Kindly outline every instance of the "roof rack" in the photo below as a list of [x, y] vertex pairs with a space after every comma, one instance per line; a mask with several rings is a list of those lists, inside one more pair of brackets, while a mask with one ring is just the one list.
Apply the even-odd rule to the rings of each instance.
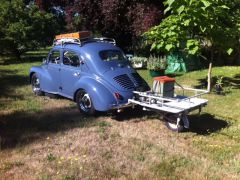
[[81, 40], [88, 38], [92, 37], [91, 36], [91, 32], [89, 31], [79, 31], [81, 32], [69, 33], [64, 34], [56, 35], [54, 41], [53, 40], [53, 45], [62, 45], [66, 43], [70, 43], [79, 44], [81, 45]]
[[53, 40], [53, 45], [57, 45], [72, 44], [79, 44], [81, 47], [84, 44], [92, 42], [106, 42], [111, 44], [116, 45], [116, 43], [115, 39], [105, 37], [93, 38], [90, 31], [81, 31], [79, 32], [71, 33], [56, 35], [54, 41]]
[[114, 45], [116, 45], [116, 43], [115, 39], [111, 38], [104, 37], [100, 37], [98, 38], [94, 38], [94, 40], [96, 40], [98, 42], [106, 42], [110, 43]]

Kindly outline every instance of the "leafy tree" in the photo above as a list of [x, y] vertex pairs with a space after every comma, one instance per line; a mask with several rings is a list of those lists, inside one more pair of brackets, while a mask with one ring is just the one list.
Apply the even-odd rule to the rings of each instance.
[[35, 49], [39, 47], [45, 46], [51, 42], [55, 33], [55, 27], [57, 30], [57, 25], [54, 20], [52, 15], [45, 13], [39, 11], [38, 7], [34, 5], [30, 5], [26, 6], [22, 0], [14, 0], [10, 1], [5, 1], [0, 4], [0, 44], [1, 48], [6, 52], [11, 52], [15, 54], [20, 59], [20, 55], [30, 49]]
[[161, 11], [158, 7], [153, 4], [149, 4], [147, 7], [145, 4], [141, 3], [136, 3], [138, 4], [132, 4], [132, 5], [129, 10], [127, 15], [129, 24], [132, 32], [135, 37], [139, 37], [141, 36], [143, 32], [145, 32], [150, 29], [153, 25], [156, 25], [163, 16]]
[[142, 33], [147, 30], [151, 27], [159, 23], [162, 18], [163, 17], [158, 15], [161, 14], [161, 9], [163, 9], [162, 1], [152, 0], [136, 0], [132, 1], [122, 0], [75, 0], [74, 3], [66, 8], [67, 16], [66, 14], [66, 19], [68, 26], [69, 31], [74, 30], [79, 30], [81, 29], [90, 30], [101, 35], [115, 38], [121, 47], [130, 47], [135, 40], [139, 38]]
[[[70, 5], [66, 7], [66, 14], [67, 28], [69, 31], [78, 30], [89, 30], [96, 31], [101, 28], [100, 26], [102, 19], [102, 14], [100, 8], [100, 1], [98, 0], [75, 0], [74, 3], [75, 4], [70, 4]], [[77, 29], [77, 28], [81, 28], [82, 29]]]
[[238, 43], [239, 35], [239, 10], [233, 10], [237, 9], [235, 4], [239, 4], [239, 0], [229, 2], [224, 0], [165, 0], [165, 13], [170, 15], [157, 26], [153, 28], [145, 34], [148, 40], [148, 42], [152, 44], [152, 49], [159, 51], [164, 51], [169, 52], [178, 49], [182, 49], [188, 53], [193, 55], [200, 54], [202, 48], [207, 48], [211, 49], [211, 57], [209, 60], [208, 87], [209, 92], [211, 85], [211, 77], [212, 65], [214, 52], [219, 51], [225, 51], [229, 54], [231, 54]]
[[[156, 0], [135, 0], [131, 1], [123, 0], [35, 0], [35, 4], [37, 4], [42, 11], [52, 12], [49, 10], [55, 7], [60, 7], [65, 10], [65, 19], [67, 24], [66, 28], [68, 32], [83, 30], [88, 30], [92, 31], [96, 34], [101, 34], [101, 35], [115, 38], [121, 47], [131, 46], [132, 44], [136, 44], [137, 40], [142, 36], [140, 35], [154, 25], [158, 24], [163, 17], [158, 14], [162, 14], [163, 6], [162, 1]], [[64, 23], [57, 16], [58, 23], [62, 25], [64, 31], [65, 29], [63, 26]]]
[[75, 1], [73, 0], [36, 0], [34, 1], [36, 5], [40, 8], [40, 10], [48, 11], [52, 6], [57, 6], [66, 7], [66, 6], [71, 4]]

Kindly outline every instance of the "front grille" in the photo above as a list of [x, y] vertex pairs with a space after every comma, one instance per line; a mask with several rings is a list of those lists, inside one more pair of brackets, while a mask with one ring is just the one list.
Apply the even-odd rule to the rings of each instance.
[[146, 86], [146, 83], [141, 76], [137, 73], [133, 73], [131, 74], [133, 78], [132, 78], [134, 82], [134, 83], [137, 87], [142, 86]]
[[113, 78], [120, 86], [126, 89], [132, 89], [134, 88], [134, 84], [133, 83], [130, 79], [127, 74], [122, 74], [124, 75], [120, 75]]

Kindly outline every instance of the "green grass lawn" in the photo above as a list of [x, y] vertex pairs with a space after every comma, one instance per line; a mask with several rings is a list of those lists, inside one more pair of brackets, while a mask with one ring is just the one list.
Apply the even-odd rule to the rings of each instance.
[[[46, 97], [37, 97], [32, 94], [29, 82], [28, 72], [31, 66], [41, 64], [42, 58], [47, 55], [48, 49], [37, 52], [29, 52], [23, 56], [23, 61], [12, 61], [6, 57], [0, 59], [0, 149], [0, 179], [120, 179], [240, 179], [240, 173], [240, 89], [240, 67], [219, 67], [213, 68], [213, 76], [224, 76], [225, 96], [213, 93], [203, 96], [209, 100], [209, 104], [199, 116], [197, 112], [189, 114], [190, 124], [190, 130], [179, 134], [169, 131], [161, 120], [161, 115], [149, 112], [140, 112], [136, 110], [127, 110], [116, 117], [111, 115], [105, 114], [95, 117], [87, 117], [79, 113], [74, 103], [65, 99], [50, 99]], [[205, 88], [206, 70], [192, 72], [176, 77], [177, 82], [190, 87]], [[138, 70], [151, 86], [152, 81], [146, 70]]]

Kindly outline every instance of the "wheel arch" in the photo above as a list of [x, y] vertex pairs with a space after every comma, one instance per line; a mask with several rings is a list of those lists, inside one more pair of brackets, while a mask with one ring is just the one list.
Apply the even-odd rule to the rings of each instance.
[[113, 94], [110, 89], [109, 89], [101, 83], [100, 82], [90, 78], [86, 78], [83, 82], [82, 80], [81, 82], [74, 92], [73, 96], [73, 100], [76, 102], [77, 93], [81, 90], [85, 90], [90, 96], [92, 100], [94, 106], [96, 110], [101, 111], [106, 111], [110, 109], [111, 104], [117, 103], [116, 102], [116, 100]]
[[74, 92], [73, 101], [76, 102], [77, 97], [77, 93], [82, 90], [85, 90], [83, 88], [79, 88]]
[[43, 70], [41, 66], [35, 66], [31, 67], [29, 75], [30, 84], [32, 79], [33, 74], [37, 74], [39, 77], [40, 79], [41, 74], [44, 74], [42, 72]]
[[31, 73], [30, 71], [29, 79], [30, 85], [32, 82], [32, 76], [37, 73], [33, 71]]

